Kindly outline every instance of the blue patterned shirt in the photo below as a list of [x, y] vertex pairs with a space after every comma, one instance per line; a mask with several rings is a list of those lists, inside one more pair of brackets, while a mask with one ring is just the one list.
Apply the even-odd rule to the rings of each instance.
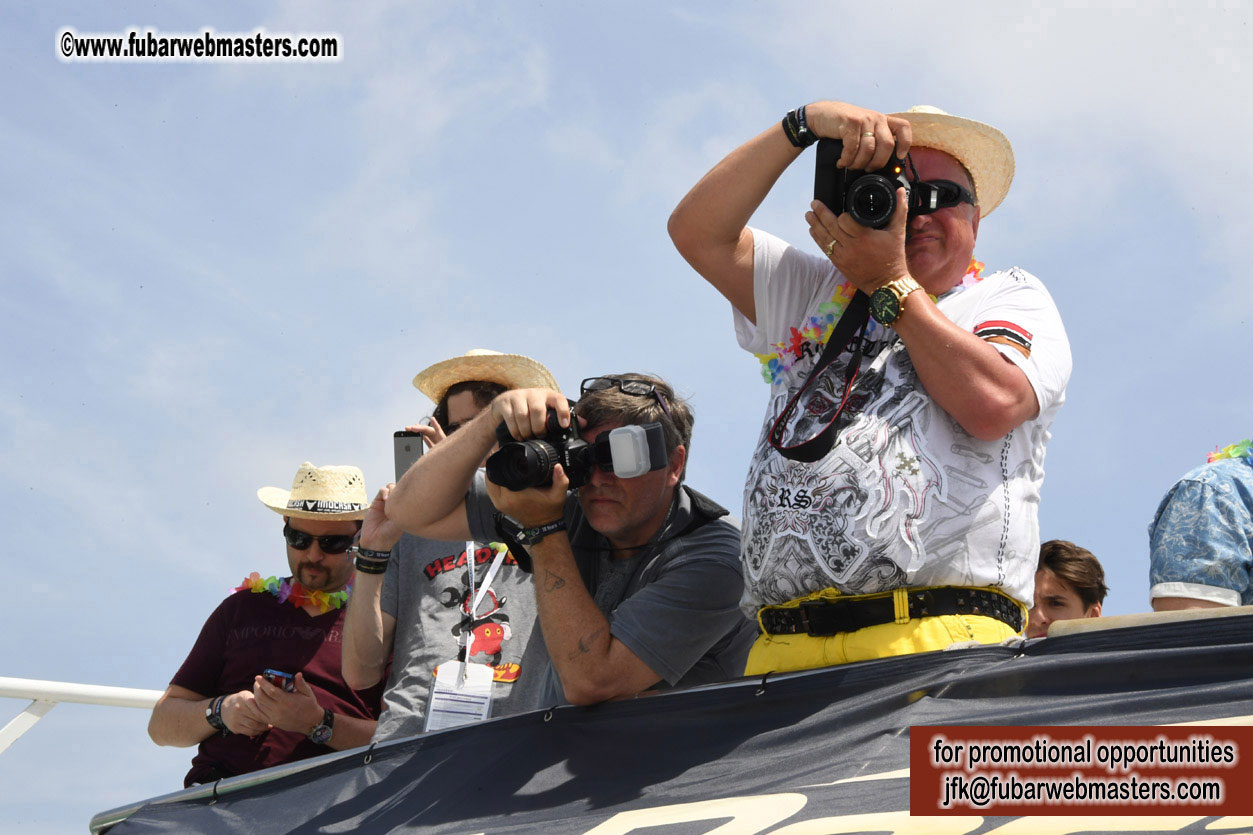
[[1207, 600], [1232, 606], [1253, 604], [1253, 587], [1250, 577], [1253, 572], [1253, 458], [1222, 459], [1193, 470], [1176, 483], [1163, 499], [1148, 530], [1150, 539], [1150, 597], [1181, 597]]

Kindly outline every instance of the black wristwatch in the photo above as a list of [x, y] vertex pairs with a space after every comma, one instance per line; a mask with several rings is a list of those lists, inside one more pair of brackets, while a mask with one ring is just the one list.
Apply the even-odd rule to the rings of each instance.
[[307, 738], [315, 744], [324, 745], [328, 743], [331, 738], [333, 729], [333, 719], [334, 715], [329, 708], [324, 708], [322, 721], [317, 725], [308, 733]]
[[221, 707], [224, 700], [225, 696], [219, 696], [211, 701], [205, 712], [206, 720], [211, 727], [223, 734], [231, 733], [221, 716]]
[[875, 290], [870, 297], [870, 314], [880, 325], [892, 325], [900, 318], [905, 298], [914, 291], [924, 289], [911, 276], [905, 276], [887, 283]]

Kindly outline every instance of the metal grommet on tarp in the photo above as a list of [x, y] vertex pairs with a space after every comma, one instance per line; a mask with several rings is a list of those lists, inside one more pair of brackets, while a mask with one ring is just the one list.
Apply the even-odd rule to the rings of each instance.
[[376, 745], [378, 744], [377, 741], [373, 741], [370, 745], [367, 751], [364, 756], [363, 761], [363, 765], [369, 765], [372, 761], [373, 756], [372, 753]]
[[546, 710], [543, 716], [543, 722], [547, 723], [551, 721], [553, 717], [554, 713], [554, 708], [550, 708]]
[[221, 777], [217, 780], [215, 780], [212, 786], [212, 796], [208, 804], [209, 805], [215, 805], [219, 798], [218, 793], [218, 786], [221, 781]]
[[754, 695], [759, 696], [763, 695], [766, 691], [767, 680], [770, 673], [769, 671], [762, 676], [759, 686]]

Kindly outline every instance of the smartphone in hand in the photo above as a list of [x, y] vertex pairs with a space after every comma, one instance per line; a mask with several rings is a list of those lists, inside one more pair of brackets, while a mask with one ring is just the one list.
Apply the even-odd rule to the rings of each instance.
[[421, 434], [405, 430], [394, 432], [395, 480], [399, 481], [408, 470], [423, 454], [425, 444]]
[[263, 671], [263, 678], [272, 684], [279, 687], [286, 692], [295, 692], [294, 677], [287, 673], [273, 669], [267, 669]]

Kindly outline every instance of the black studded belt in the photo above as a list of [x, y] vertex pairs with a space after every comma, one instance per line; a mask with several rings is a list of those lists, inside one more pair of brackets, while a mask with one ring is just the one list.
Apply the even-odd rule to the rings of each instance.
[[[760, 620], [766, 634], [808, 634], [812, 636], [829, 636], [896, 621], [894, 594], [888, 593], [871, 597], [860, 596], [847, 599], [809, 601], [794, 607], [763, 607], [760, 611]], [[909, 618], [959, 614], [969, 614], [993, 617], [1021, 633], [1023, 627], [1023, 614], [1019, 603], [996, 590], [953, 587], [940, 587], [928, 589], [907, 591]]]

